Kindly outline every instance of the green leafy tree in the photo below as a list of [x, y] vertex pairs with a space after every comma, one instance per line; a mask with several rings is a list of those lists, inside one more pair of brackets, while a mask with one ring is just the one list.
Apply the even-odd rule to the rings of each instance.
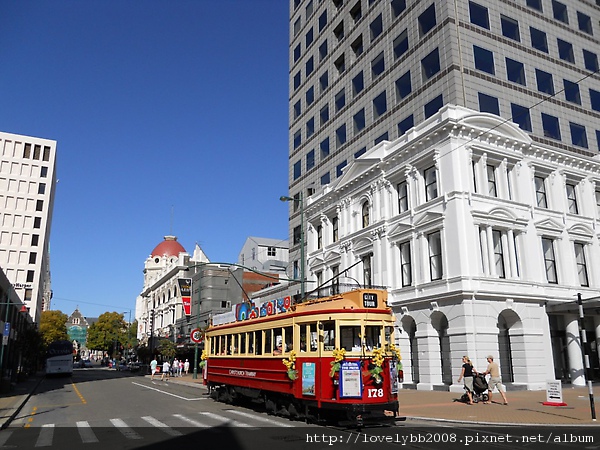
[[49, 310], [47, 311], [42, 311], [40, 318], [39, 331], [43, 345], [46, 347], [51, 343], [58, 340], [68, 340], [67, 328], [66, 325], [68, 318], [68, 316], [60, 311], [56, 310]]
[[87, 348], [94, 350], [98, 350], [109, 353], [110, 357], [115, 356], [115, 349], [117, 349], [117, 353], [121, 351], [121, 346], [127, 345], [128, 339], [128, 324], [124, 319], [123, 314], [115, 312], [107, 312], [100, 315], [97, 321], [88, 328], [87, 337]]
[[161, 339], [158, 346], [158, 351], [163, 357], [164, 358], [170, 360], [176, 355], [176, 349], [175, 344], [171, 341], [167, 339]]

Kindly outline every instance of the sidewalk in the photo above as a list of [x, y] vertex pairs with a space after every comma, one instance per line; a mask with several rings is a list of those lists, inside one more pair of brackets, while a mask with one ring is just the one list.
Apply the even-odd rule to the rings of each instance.
[[[399, 390], [400, 415], [410, 420], [414, 419], [444, 422], [487, 424], [502, 425], [530, 425], [597, 426], [600, 422], [600, 386], [594, 386], [594, 398], [597, 421], [592, 420], [588, 389], [587, 387], [573, 387], [563, 385], [563, 401], [567, 406], [556, 407], [542, 405], [546, 400], [546, 391], [508, 391], [506, 394], [509, 405], [503, 405], [501, 396], [497, 392], [493, 394], [493, 403], [489, 404], [478, 403], [471, 406], [457, 401], [462, 393], [434, 391]], [[191, 374], [185, 377], [171, 377], [169, 382], [203, 387], [201, 377], [194, 381]]]
[[[505, 425], [598, 426], [600, 421], [592, 421], [588, 387], [573, 387], [563, 385], [563, 401], [568, 405], [559, 407], [542, 405], [546, 400], [546, 391], [510, 391], [506, 393], [509, 405], [502, 405], [500, 395], [495, 393], [491, 404], [478, 403], [471, 406], [457, 401], [461, 394], [449, 392], [432, 391], [400, 390], [399, 395], [401, 416], [406, 417], [408, 421], [415, 419], [440, 422]], [[0, 394], [0, 429], [4, 429], [16, 415], [43, 378], [43, 373], [39, 373], [23, 382], [16, 384], [9, 393]], [[190, 375], [182, 377], [170, 377], [169, 382], [205, 389], [201, 377], [195, 379]], [[600, 386], [594, 386], [594, 396], [596, 415], [600, 414]], [[146, 375], [146, 379], [150, 380], [150, 375]]]

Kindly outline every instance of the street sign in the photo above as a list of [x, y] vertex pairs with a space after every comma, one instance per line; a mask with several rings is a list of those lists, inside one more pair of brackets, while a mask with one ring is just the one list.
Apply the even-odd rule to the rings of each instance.
[[197, 329], [192, 330], [190, 338], [195, 343], [201, 343], [203, 339], [202, 333], [200, 329], [199, 328], [195, 328]]
[[4, 328], [3, 332], [3, 336], [7, 336], [6, 337], [10, 336], [10, 328], [11, 326], [9, 322], [6, 322]]

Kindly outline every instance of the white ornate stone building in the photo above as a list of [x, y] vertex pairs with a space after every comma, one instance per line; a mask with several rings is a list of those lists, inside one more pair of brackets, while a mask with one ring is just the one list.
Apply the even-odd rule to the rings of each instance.
[[[341, 177], [306, 199], [307, 274], [311, 281], [328, 280], [354, 265], [346, 274], [361, 284], [386, 286], [397, 321], [397, 340], [403, 355], [405, 386], [425, 390], [436, 389], [463, 390], [457, 380], [463, 355], [469, 355], [476, 367], [484, 370], [488, 353], [498, 356], [504, 383], [514, 388], [543, 389], [547, 380], [560, 379], [583, 385], [583, 362], [576, 316], [576, 294], [581, 294], [587, 305], [597, 305], [600, 292], [600, 158], [576, 154], [534, 142], [529, 135], [512, 123], [494, 115], [447, 104], [441, 110], [394, 141], [382, 141], [346, 167]], [[596, 309], [586, 308], [586, 329], [592, 345], [592, 365], [597, 368], [600, 319]]]

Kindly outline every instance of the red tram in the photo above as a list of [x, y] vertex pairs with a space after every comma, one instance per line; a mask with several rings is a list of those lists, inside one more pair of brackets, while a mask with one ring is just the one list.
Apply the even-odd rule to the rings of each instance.
[[398, 374], [401, 369], [401, 357], [393, 343], [394, 318], [387, 304], [387, 292], [382, 290], [360, 289], [338, 295], [292, 304], [290, 297], [268, 301], [258, 306], [253, 303], [237, 304], [231, 312], [214, 317], [212, 325], [206, 331], [206, 349], [203, 354], [205, 381], [213, 398], [228, 403], [243, 398], [264, 404], [268, 412], [310, 421], [333, 420], [358, 426], [372, 422], [381, 422], [395, 417], [398, 410]]

